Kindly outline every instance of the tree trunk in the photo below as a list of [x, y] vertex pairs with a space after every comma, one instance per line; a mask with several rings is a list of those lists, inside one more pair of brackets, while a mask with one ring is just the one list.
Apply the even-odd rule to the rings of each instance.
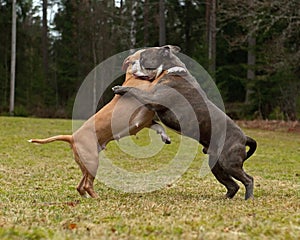
[[191, 0], [186, 0], [185, 3], [185, 25], [184, 29], [185, 41], [185, 50], [187, 54], [191, 54], [191, 53], [193, 50], [193, 48], [191, 44], [191, 19], [190, 8], [192, 7], [191, 4]]
[[165, 18], [165, 4], [164, 0], [160, 0], [159, 3], [159, 45], [162, 46], [166, 44], [166, 35]]
[[247, 72], [247, 76], [246, 93], [245, 102], [247, 105], [250, 101], [250, 96], [252, 93], [253, 92], [250, 87], [252, 81], [253, 82], [255, 78], [255, 71], [254, 67], [256, 63], [255, 47], [256, 45], [256, 38], [252, 35], [248, 37], [248, 49]]
[[137, 20], [136, 17], [137, 11], [138, 1], [134, 0], [132, 4], [131, 15], [132, 19], [131, 19], [130, 36], [130, 47], [131, 49], [135, 48], [136, 42], [136, 24]]
[[12, 5], [12, 29], [11, 48], [11, 72], [10, 91], [10, 105], [9, 109], [10, 115], [14, 115], [14, 111], [15, 95], [15, 74], [16, 56], [16, 0], [13, 0]]
[[[254, 67], [256, 63], [255, 46], [256, 48], [256, 38], [254, 37], [254, 33], [251, 33], [248, 38], [248, 46], [247, 69], [247, 79], [246, 90], [245, 103], [248, 104], [250, 103], [250, 98], [253, 91], [252, 91], [250, 87], [255, 78], [255, 71]], [[253, 6], [253, 0], [248, 0], [248, 2], [250, 9], [251, 10]]]
[[[91, 29], [92, 33], [92, 40], [91, 38], [92, 44], [93, 63], [93, 65], [94, 69], [96, 67], [97, 65], [97, 44], [96, 33], [92, 30], [96, 29], [97, 21], [97, 17], [95, 16], [96, 10], [95, 10], [96, 8], [97, 7], [92, 5], [96, 3], [93, 3], [92, 1], [90, 8], [91, 9], [95, 9], [90, 13], [92, 16], [91, 21], [91, 26], [93, 26], [93, 29]], [[94, 70], [93, 77], [93, 108], [94, 114], [97, 110], [97, 81], [98, 79], [97, 74], [97, 70], [95, 69]]]
[[206, 16], [207, 32], [208, 52], [208, 69], [210, 74], [212, 75], [213, 79], [215, 79], [216, 63], [216, 0], [207, 0], [206, 3]]
[[48, 35], [47, 16], [47, 0], [43, 0], [42, 7], [42, 37], [43, 59], [43, 63], [44, 79], [47, 84], [48, 74]]
[[149, 0], [145, 0], [144, 3], [143, 9], [144, 11], [144, 46], [148, 46], [149, 44]]

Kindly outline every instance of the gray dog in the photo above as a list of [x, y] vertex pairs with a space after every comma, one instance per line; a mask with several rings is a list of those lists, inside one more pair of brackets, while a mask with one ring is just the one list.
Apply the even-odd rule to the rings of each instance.
[[[233, 198], [239, 189], [238, 184], [232, 179], [234, 178], [242, 182], [246, 189], [245, 199], [253, 198], [253, 178], [243, 170], [243, 162], [255, 152], [257, 146], [256, 141], [245, 135], [239, 127], [222, 111], [213, 103], [209, 100], [204, 92], [193, 76], [188, 71], [185, 66], [174, 53], [178, 52], [180, 48], [168, 45], [163, 47], [159, 47], [149, 48], [139, 52], [140, 56], [139, 60], [131, 63], [136, 68], [135, 76], [145, 79], [146, 75], [152, 73], [155, 77], [164, 71], [168, 72], [148, 91], [146, 91], [132, 87], [117, 86], [112, 89], [116, 94], [133, 96], [151, 110], [155, 111], [160, 120], [168, 127], [184, 135], [192, 138], [200, 142], [204, 147], [203, 152], [209, 154], [209, 164], [212, 172], [219, 182], [223, 184], [227, 189], [226, 198]], [[212, 135], [224, 131], [221, 137], [216, 139]], [[247, 153], [246, 146], [250, 147]]]

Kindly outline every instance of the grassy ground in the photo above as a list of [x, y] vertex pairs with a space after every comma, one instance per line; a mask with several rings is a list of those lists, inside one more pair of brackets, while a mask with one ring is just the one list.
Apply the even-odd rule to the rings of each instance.
[[[244, 201], [244, 191], [242, 187], [234, 199], [225, 201], [222, 197], [226, 190], [210, 174], [204, 177], [198, 175], [205, 155], [199, 153], [185, 174], [174, 184], [160, 190], [148, 193], [126, 193], [112, 189], [97, 180], [95, 187], [100, 196], [97, 200], [80, 198], [75, 189], [80, 179], [80, 172], [72, 157], [69, 146], [65, 143], [56, 143], [40, 146], [31, 145], [26, 140], [35, 137], [45, 137], [58, 134], [68, 134], [72, 132], [71, 121], [61, 120], [14, 118], [0, 117], [0, 239], [166, 239], [300, 239], [300, 134], [250, 129], [244, 131], [258, 141], [258, 150], [245, 164], [246, 171], [255, 178], [255, 201]], [[180, 137], [170, 132], [173, 143], [162, 150], [157, 156], [144, 159], [135, 159], [121, 152], [115, 143], [110, 144], [106, 150], [107, 156], [114, 159], [114, 164], [132, 171], [145, 172], [160, 168], [176, 151]], [[144, 131], [136, 142], [142, 145], [150, 141]]]

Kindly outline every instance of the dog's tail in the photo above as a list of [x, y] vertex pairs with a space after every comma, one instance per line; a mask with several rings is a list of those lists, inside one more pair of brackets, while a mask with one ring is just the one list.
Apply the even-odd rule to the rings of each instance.
[[247, 140], [246, 141], [246, 146], [249, 146], [249, 150], [247, 152], [246, 159], [245, 157], [244, 161], [250, 157], [255, 151], [257, 147], [257, 144], [255, 140], [247, 136], [246, 135]]
[[56, 141], [62, 141], [67, 142], [71, 144], [73, 140], [72, 135], [56, 135], [58, 136], [49, 137], [51, 138], [41, 139], [32, 139], [28, 140], [28, 142], [33, 143], [44, 144]]

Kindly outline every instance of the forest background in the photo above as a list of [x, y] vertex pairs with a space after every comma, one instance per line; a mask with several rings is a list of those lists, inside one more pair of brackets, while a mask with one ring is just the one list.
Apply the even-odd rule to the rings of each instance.
[[[296, 0], [221, 0], [162, 0], [158, 1], [114, 0], [43, 0], [39, 1], [25, 0], [18, 0], [16, 5], [17, 21], [15, 100], [14, 116], [54, 117], [70, 118], [76, 93], [87, 74], [102, 61], [115, 54], [133, 48], [171, 44], [180, 46], [183, 53], [194, 59], [208, 71], [216, 82], [225, 103], [226, 109], [230, 116], [236, 119], [265, 119], [296, 120], [300, 118], [300, 2]], [[12, 0], [0, 0], [0, 113], [6, 116], [9, 112], [11, 57]], [[107, 102], [113, 95], [110, 91], [102, 100]], [[56, 10], [53, 18], [48, 18], [52, 8]]]

